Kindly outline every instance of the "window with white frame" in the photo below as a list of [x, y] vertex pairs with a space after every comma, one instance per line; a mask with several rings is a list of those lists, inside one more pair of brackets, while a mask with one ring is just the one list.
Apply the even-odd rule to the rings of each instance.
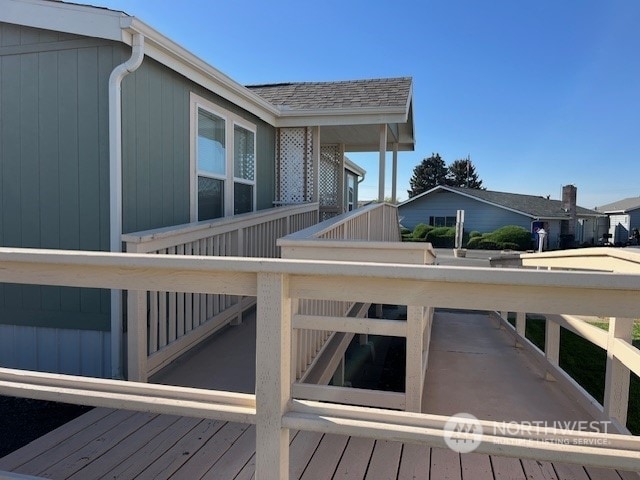
[[246, 213], [254, 210], [255, 174], [255, 133], [239, 125], [234, 125], [234, 214]]
[[237, 115], [224, 109], [192, 93], [192, 155], [193, 173], [192, 220], [208, 220], [230, 215], [254, 211], [256, 200], [255, 176], [256, 158], [255, 143], [256, 127]]

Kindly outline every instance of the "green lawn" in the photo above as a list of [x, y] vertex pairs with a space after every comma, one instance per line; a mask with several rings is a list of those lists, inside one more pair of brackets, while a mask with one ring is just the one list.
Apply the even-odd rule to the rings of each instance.
[[[604, 396], [606, 361], [606, 351], [568, 330], [561, 328], [560, 333], [560, 366], [588, 392], [602, 404]], [[640, 434], [640, 378], [631, 372], [627, 427], [634, 434]], [[525, 335], [533, 344], [544, 351], [545, 337], [545, 317], [538, 315], [527, 315]], [[633, 345], [640, 348], [640, 323], [635, 323], [633, 333]], [[592, 323], [601, 329], [608, 330], [608, 324], [604, 322]], [[510, 324], [515, 325], [515, 318], [509, 318]]]

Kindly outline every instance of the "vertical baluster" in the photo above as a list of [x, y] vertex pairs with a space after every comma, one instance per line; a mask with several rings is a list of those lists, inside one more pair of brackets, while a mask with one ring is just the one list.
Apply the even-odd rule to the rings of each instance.
[[[170, 343], [171, 342], [175, 341], [177, 337], [177, 331], [176, 300], [176, 292], [168, 292], [168, 313], [169, 331], [169, 335], [168, 339]], [[176, 247], [171, 247], [167, 249], [167, 255], [175, 255], [176, 251]]]
[[[177, 334], [178, 337], [182, 337], [185, 332], [185, 294], [181, 292], [176, 292], [176, 312]], [[176, 248], [176, 254], [180, 255], [184, 255], [184, 245], [178, 245]]]
[[150, 291], [152, 292], [148, 292], [149, 304], [149, 354], [156, 352], [158, 349], [158, 293], [154, 291]]

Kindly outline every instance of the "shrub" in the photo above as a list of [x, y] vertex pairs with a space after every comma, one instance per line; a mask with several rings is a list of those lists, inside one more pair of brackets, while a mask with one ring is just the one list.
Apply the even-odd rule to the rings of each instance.
[[469, 234], [469, 238], [475, 238], [480, 237], [483, 235], [478, 231], [471, 231]]
[[478, 235], [477, 232], [472, 232], [466, 248], [471, 249], [502, 250], [526, 250], [531, 248], [531, 233], [524, 228], [517, 226], [505, 226], [493, 232]]
[[401, 233], [401, 235], [407, 235], [412, 233], [411, 230], [408, 229], [404, 227], [402, 227], [400, 231]]
[[479, 248], [479, 244], [482, 239], [482, 237], [478, 236], [477, 236], [470, 238], [470, 239], [467, 243], [466, 248], [469, 249], [477, 249]]
[[412, 235], [414, 239], [425, 239], [429, 231], [433, 230], [435, 228], [434, 227], [427, 225], [423, 223], [419, 223], [414, 229]]
[[500, 250], [501, 248], [500, 244], [490, 239], [486, 238], [481, 238], [478, 244], [478, 248], [480, 249], [489, 250]]
[[511, 243], [517, 246], [515, 249], [524, 250], [531, 248], [531, 233], [523, 227], [510, 225], [503, 227], [489, 234], [490, 239], [498, 244]]
[[520, 246], [518, 244], [510, 242], [503, 242], [501, 245], [501, 249], [504, 250], [521, 250]]
[[426, 241], [431, 243], [433, 247], [438, 248], [453, 247], [455, 238], [455, 227], [438, 227], [432, 229], [427, 233], [426, 237]]

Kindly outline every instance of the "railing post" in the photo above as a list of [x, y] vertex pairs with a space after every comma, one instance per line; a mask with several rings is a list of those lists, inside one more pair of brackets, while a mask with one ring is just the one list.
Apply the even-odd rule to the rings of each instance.
[[[545, 322], [545, 356], [548, 362], [555, 366], [559, 366], [560, 336], [560, 325], [556, 322], [552, 321], [548, 316]], [[545, 376], [547, 380], [556, 380], [548, 371]]]
[[520, 338], [524, 340], [526, 337], [526, 312], [516, 312], [516, 322], [515, 329], [517, 334], [516, 339], [516, 347], [523, 345], [518, 339]]
[[630, 370], [617, 358], [613, 356], [612, 351], [615, 340], [618, 339], [631, 343], [632, 339], [633, 327], [634, 320], [631, 318], [616, 318], [612, 317], [609, 321], [609, 332], [607, 346], [607, 355], [605, 385], [604, 400], [604, 412], [610, 418], [616, 419], [622, 426], [626, 426], [629, 396], [630, 374]]
[[265, 479], [287, 479], [289, 472], [289, 430], [281, 427], [282, 417], [288, 410], [291, 396], [291, 302], [288, 285], [289, 280], [287, 275], [275, 273], [257, 273], [257, 327], [256, 336], [258, 340], [256, 348], [256, 401], [257, 407], [256, 430], [256, 478]]
[[148, 370], [147, 367], [147, 344], [148, 340], [147, 323], [147, 291], [141, 291], [129, 290], [127, 296], [127, 377], [129, 381], [146, 382]]
[[412, 412], [421, 412], [422, 396], [423, 352], [424, 328], [424, 311], [423, 307], [407, 306], [407, 326], [406, 349], [406, 379], [405, 383], [406, 401], [406, 410]]

